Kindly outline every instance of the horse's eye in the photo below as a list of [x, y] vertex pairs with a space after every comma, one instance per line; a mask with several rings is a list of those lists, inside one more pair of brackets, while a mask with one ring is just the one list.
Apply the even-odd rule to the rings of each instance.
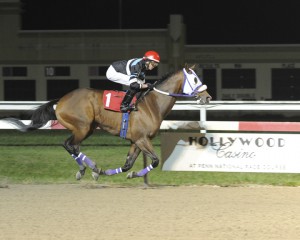
[[197, 84], [198, 80], [195, 76], [194, 81], [194, 83]]

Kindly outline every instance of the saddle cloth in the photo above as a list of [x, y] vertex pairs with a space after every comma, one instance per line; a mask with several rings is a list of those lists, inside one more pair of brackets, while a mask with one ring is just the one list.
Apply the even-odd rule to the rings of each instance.
[[[126, 93], [125, 91], [109, 90], [104, 90], [103, 96], [103, 100], [104, 108], [108, 110], [119, 112], [120, 112], [120, 106], [124, 97]], [[134, 97], [131, 103], [135, 103], [137, 98], [135, 97]]]

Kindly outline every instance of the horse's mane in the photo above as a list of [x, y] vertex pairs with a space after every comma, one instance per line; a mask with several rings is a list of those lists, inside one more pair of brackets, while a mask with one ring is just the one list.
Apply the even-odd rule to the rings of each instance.
[[174, 72], [169, 72], [163, 75], [155, 84], [155, 86], [157, 86], [163, 83], [164, 82], [178, 71], [172, 71]]
[[[174, 72], [170, 72], [165, 74], [162, 77], [154, 83], [155, 88], [156, 87], [165, 82], [168, 78], [174, 74], [176, 73]], [[150, 92], [150, 90], [146, 90], [148, 91], [142, 92], [141, 93], [138, 97], [138, 101], [142, 101], [146, 95], [148, 95]]]
[[196, 73], [199, 69], [199, 67], [195, 64], [189, 65], [186, 63], [185, 62], [184, 66], [182, 66], [179, 70], [175, 71], [169, 72], [163, 75], [155, 84], [155, 86], [157, 86], [161, 84], [170, 77], [178, 72], [182, 70], [182, 68], [185, 68], [188, 72], [188, 69], [193, 69]]

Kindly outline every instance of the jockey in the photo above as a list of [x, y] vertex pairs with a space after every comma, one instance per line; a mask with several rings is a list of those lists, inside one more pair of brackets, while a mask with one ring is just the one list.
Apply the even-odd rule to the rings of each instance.
[[130, 87], [131, 88], [127, 91], [120, 108], [121, 112], [127, 112], [135, 109], [135, 106], [131, 106], [130, 104], [133, 98], [137, 92], [143, 91], [148, 89], [153, 90], [153, 85], [149, 83], [145, 83], [145, 70], [151, 70], [158, 66], [159, 62], [160, 62], [160, 58], [159, 54], [155, 51], [150, 50], [146, 52], [142, 58], [136, 58], [128, 60], [124, 60], [113, 62], [109, 67], [106, 73], [106, 77], [110, 80]]

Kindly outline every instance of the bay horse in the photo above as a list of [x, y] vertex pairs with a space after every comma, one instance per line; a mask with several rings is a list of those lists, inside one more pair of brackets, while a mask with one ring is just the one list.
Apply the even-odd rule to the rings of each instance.
[[197, 99], [201, 104], [205, 104], [209, 102], [211, 97], [206, 90], [207, 88], [201, 81], [195, 72], [195, 65], [191, 66], [186, 65], [184, 68], [167, 75], [155, 83], [154, 89], [143, 94], [138, 100], [138, 111], [133, 111], [129, 114], [128, 129], [125, 139], [130, 141], [131, 145], [124, 165], [120, 168], [103, 170], [97, 167], [95, 162], [90, 159], [80, 151], [80, 144], [94, 132], [97, 127], [112, 134], [117, 136], [120, 134], [122, 118], [122, 113], [104, 109], [103, 96], [104, 90], [80, 88], [68, 93], [59, 99], [52, 100], [42, 105], [32, 112], [31, 125], [26, 125], [21, 121], [15, 118], [11, 118], [3, 119], [15, 125], [20, 130], [26, 132], [36, 130], [46, 125], [47, 122], [56, 118], [58, 122], [66, 128], [71, 131], [72, 135], [64, 141], [63, 146], [75, 160], [79, 166], [79, 170], [76, 174], [76, 180], [81, 179], [85, 173], [87, 166], [92, 170], [92, 177], [97, 181], [100, 175], [112, 175], [125, 172], [131, 169], [140, 152], [142, 152], [152, 159], [151, 164], [138, 172], [132, 172], [128, 173], [127, 178], [142, 177], [153, 169], [157, 167], [159, 163], [159, 159], [154, 150], [151, 141], [159, 131], [161, 123], [175, 104], [177, 97], [192, 97]]

